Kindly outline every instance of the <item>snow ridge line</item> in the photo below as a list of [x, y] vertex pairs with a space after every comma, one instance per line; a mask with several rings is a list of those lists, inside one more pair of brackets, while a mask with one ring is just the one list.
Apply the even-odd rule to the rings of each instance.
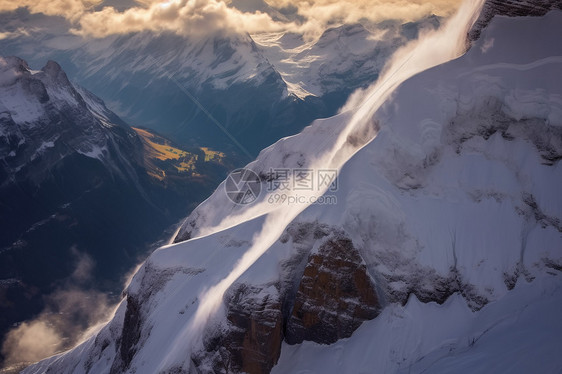
[[479, 67], [472, 70], [472, 71], [460, 74], [459, 77], [467, 76], [475, 72], [487, 71], [497, 69], [508, 69], [520, 71], [526, 71], [534, 69], [546, 65], [559, 63], [562, 64], [562, 56], [552, 56], [541, 59], [525, 64], [503, 63], [497, 63]]

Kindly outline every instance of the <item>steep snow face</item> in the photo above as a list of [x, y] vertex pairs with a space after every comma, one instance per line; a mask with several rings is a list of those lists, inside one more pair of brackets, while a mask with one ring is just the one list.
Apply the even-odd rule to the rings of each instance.
[[273, 71], [272, 67], [257, 47], [249, 35], [234, 35], [227, 37], [219, 36], [192, 40], [172, 34], [155, 35], [147, 31], [129, 36], [113, 37], [84, 44], [84, 51], [75, 55], [74, 60], [85, 63], [83, 73], [84, 79], [94, 75], [99, 71], [104, 71], [104, 76], [113, 81], [123, 74], [149, 73], [155, 78], [172, 76], [181, 81], [189, 81], [188, 86], [197, 92], [207, 85], [217, 89], [225, 89], [231, 85], [249, 82], [258, 87]]
[[[354, 241], [372, 250], [396, 245], [402, 255], [410, 253], [420, 262], [445, 273], [452, 267], [465, 267], [473, 284], [482, 283], [481, 289], [490, 288], [486, 293], [493, 299], [497, 292], [502, 293], [503, 274], [492, 270], [503, 260], [503, 271], [510, 274], [516, 262], [523, 261], [527, 267], [541, 266], [541, 256], [556, 256], [560, 243], [562, 202], [557, 191], [562, 179], [560, 172], [562, 121], [560, 115], [562, 91], [556, 73], [562, 64], [562, 49], [553, 36], [540, 35], [540, 46], [518, 47], [522, 39], [513, 35], [525, 35], [531, 40], [538, 40], [541, 27], [554, 28], [562, 13], [554, 12], [541, 20], [501, 19], [495, 22], [468, 54], [457, 60], [414, 77], [404, 84], [393, 99], [375, 114], [381, 130], [374, 140], [346, 164], [340, 175], [341, 190], [337, 194], [345, 208], [312, 207], [311, 217], [321, 216], [329, 223], [340, 225], [353, 233]], [[495, 41], [492, 49], [483, 48], [492, 37]]]
[[[561, 345], [560, 322], [552, 312], [559, 308], [562, 239], [560, 185], [562, 83], [560, 75], [562, 48], [556, 37], [562, 32], [562, 12], [553, 12], [541, 18], [496, 18], [465, 56], [425, 71], [402, 83], [400, 79], [357, 97], [358, 107], [307, 128], [302, 134], [282, 140], [264, 151], [250, 167], [263, 174], [271, 167], [302, 167], [324, 165], [340, 167], [336, 206], [314, 205], [305, 207], [268, 206], [264, 197], [245, 208], [228, 204], [222, 187], [195, 211], [180, 234], [193, 239], [159, 249], [146, 261], [126, 289], [126, 297], [113, 318], [100, 332], [73, 350], [29, 367], [25, 373], [58, 372], [187, 372], [193, 368], [209, 373], [235, 355], [219, 343], [239, 321], [231, 319], [237, 298], [270, 308], [287, 301], [281, 323], [286, 323], [294, 307], [294, 293], [309, 259], [322, 258], [324, 245], [335, 237], [350, 245], [374, 282], [382, 311], [372, 322], [366, 322], [350, 337], [327, 347], [308, 342], [291, 346], [283, 342], [277, 372], [319, 371], [340, 372], [423, 370], [447, 371], [453, 364], [467, 369], [511, 360], [525, 364], [513, 368], [524, 372], [540, 350], [543, 368], [558, 370], [562, 362], [553, 348]], [[389, 75], [407, 78], [418, 71], [405, 64]], [[265, 321], [274, 325], [279, 321], [274, 310]], [[524, 338], [515, 339], [514, 331], [522, 331]], [[373, 138], [366, 146], [362, 137]], [[491, 346], [493, 356], [484, 355]], [[409, 59], [427, 57], [422, 53]], [[484, 359], [475, 362], [473, 354]]]

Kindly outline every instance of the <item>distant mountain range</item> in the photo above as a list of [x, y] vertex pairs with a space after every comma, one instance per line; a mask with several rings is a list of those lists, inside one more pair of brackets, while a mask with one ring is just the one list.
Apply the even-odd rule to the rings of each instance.
[[58, 30], [54, 34], [34, 32], [32, 25], [44, 31], [44, 25], [60, 22], [56, 17], [27, 14], [21, 9], [5, 20], [5, 28], [12, 29], [25, 25], [30, 29], [29, 34], [0, 40], [0, 47], [4, 53], [22, 57], [34, 64], [43, 64], [46, 58], [56, 60], [67, 70], [74, 80], [104, 100], [112, 110], [132, 125], [154, 129], [184, 146], [207, 146], [231, 152], [246, 162], [255, 157], [260, 150], [285, 136], [296, 134], [315, 119], [334, 115], [356, 88], [365, 87], [376, 79], [388, 56], [396, 49], [417, 36], [420, 29], [435, 28], [440, 20], [433, 16], [415, 23], [402, 24], [396, 21], [362, 25], [345, 25], [326, 30], [318, 40], [305, 41], [301, 35], [287, 33], [256, 36], [258, 43], [249, 34], [213, 35], [203, 39], [190, 38], [170, 33], [143, 32], [97, 39], [87, 39], [59, 30], [63, 26], [46, 28]]

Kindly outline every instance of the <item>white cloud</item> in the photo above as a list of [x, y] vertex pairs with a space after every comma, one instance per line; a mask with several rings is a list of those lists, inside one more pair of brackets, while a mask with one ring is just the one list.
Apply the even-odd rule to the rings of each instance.
[[24, 28], [19, 28], [15, 31], [11, 32], [8, 31], [4, 32], [0, 32], [0, 40], [4, 39], [8, 39], [13, 38], [20, 36], [29, 36], [29, 32]]
[[242, 11], [230, 5], [232, 0], [138, 0], [135, 5], [124, 10], [119, 10], [112, 6], [106, 6], [98, 0], [0, 0], [0, 12], [25, 7], [32, 13], [62, 16], [73, 23], [73, 33], [96, 37], [149, 30], [156, 31], [172, 31], [183, 35], [198, 36], [218, 32], [247, 32], [251, 34], [289, 30], [311, 36], [316, 36], [329, 26], [345, 23], [354, 23], [362, 20], [379, 21], [387, 19], [414, 20], [431, 14], [450, 15], [458, 6], [461, 0], [416, 0], [412, 1], [398, 0], [264, 0], [255, 0], [255, 9], [272, 9], [276, 12], [290, 7], [298, 17], [293, 17], [296, 21], [281, 20], [276, 15], [275, 20], [268, 14], [258, 10], [250, 11]]
[[32, 13], [41, 13], [53, 16], [63, 16], [71, 20], [76, 20], [95, 5], [100, 3], [103, 0], [0, 0], [0, 12], [11, 11], [20, 8], [27, 8]]
[[74, 29], [76, 33], [101, 37], [112, 34], [134, 32], [146, 30], [161, 31], [172, 31], [185, 35], [198, 36], [213, 33], [218, 31], [247, 32], [251, 33], [262, 32], [279, 31], [292, 26], [273, 21], [269, 15], [260, 12], [246, 13], [228, 6], [225, 2], [217, 0], [172, 0], [164, 2], [154, 2], [144, 7], [135, 7], [119, 13], [114, 7], [107, 7], [95, 12], [87, 12], [81, 16], [78, 27]]

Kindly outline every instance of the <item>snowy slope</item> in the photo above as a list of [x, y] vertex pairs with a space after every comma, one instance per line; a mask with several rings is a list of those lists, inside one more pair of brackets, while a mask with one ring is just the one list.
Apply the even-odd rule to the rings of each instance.
[[217, 89], [224, 89], [233, 84], [246, 82], [258, 86], [272, 73], [272, 67], [257, 48], [249, 35], [216, 36], [202, 39], [191, 39], [171, 34], [154, 35], [150, 31], [129, 36], [115, 37], [84, 43], [82, 52], [77, 50], [73, 59], [84, 67], [82, 73], [84, 80], [101, 70], [108, 79], [115, 80], [122, 74], [149, 73], [155, 78], [173, 76], [183, 82], [189, 80], [188, 86], [197, 92], [205, 83]]
[[[416, 66], [399, 60], [375, 88], [358, 94], [341, 115], [314, 124], [295, 137], [286, 138], [267, 149], [249, 167], [263, 175], [272, 167], [326, 166], [339, 168], [339, 190], [327, 193], [337, 196], [337, 205], [271, 205], [264, 194], [251, 206], [230, 205], [220, 187], [186, 222], [177, 239], [193, 239], [156, 250], [134, 276], [112, 320], [78, 348], [30, 367], [25, 373], [41, 373], [48, 369], [63, 373], [225, 371], [237, 365], [238, 353], [263, 349], [259, 332], [266, 330], [271, 341], [290, 337], [295, 305], [307, 273], [330, 243], [347, 240], [349, 251], [359, 253], [358, 268], [364, 267], [375, 286], [381, 314], [357, 329], [352, 335], [329, 346], [309, 342], [293, 345], [283, 341], [278, 358], [275, 349], [263, 358], [278, 372], [388, 372], [463, 369], [489, 369], [495, 365], [524, 373], [530, 366], [558, 372], [562, 364], [554, 348], [561, 345], [560, 322], [552, 312], [560, 307], [560, 271], [562, 267], [562, 201], [559, 194], [562, 179], [561, 84], [562, 47], [558, 41], [562, 12], [552, 12], [541, 18], [495, 18], [466, 55], [421, 73], [401, 83], [411, 75], [458, 55], [454, 47], [464, 40], [451, 40], [451, 51], [441, 54], [422, 43], [400, 54]], [[478, 3], [457, 19], [456, 36], [465, 37]], [[428, 44], [448, 49], [447, 38], [438, 33]], [[246, 320], [251, 337], [237, 339], [236, 330]], [[316, 313], [332, 312], [331, 304]], [[342, 261], [328, 256], [327, 261]]]
[[[420, 297], [436, 276], [447, 277], [453, 269], [466, 285], [462, 296], [456, 295], [441, 305], [420, 303], [416, 297], [410, 295], [406, 306], [391, 305], [375, 320], [366, 323], [350, 338], [327, 348], [311, 343], [295, 346], [284, 345], [279, 364], [272, 372], [322, 372], [334, 370], [345, 373], [370, 372], [426, 372], [474, 371], [515, 372], [558, 372], [562, 365], [555, 348], [560, 346], [561, 325], [556, 317], [560, 296], [560, 263], [562, 259], [562, 200], [559, 193], [562, 180], [560, 166], [562, 126], [559, 72], [562, 66], [562, 49], [554, 36], [562, 18], [558, 11], [542, 19], [496, 19], [468, 54], [457, 60], [419, 75], [404, 84], [393, 101], [375, 115], [383, 124], [377, 137], [346, 164], [341, 173], [337, 210], [314, 207], [302, 215], [302, 220], [316, 219], [343, 227], [363, 249], [363, 256], [381, 278], [386, 280], [390, 299], [408, 297], [403, 288], [417, 285], [408, 291]], [[470, 311], [481, 304], [486, 304], [479, 312]], [[553, 35], [546, 35], [540, 30], [553, 30]], [[485, 48], [494, 39], [494, 47]], [[508, 291], [516, 283], [513, 293]]]

